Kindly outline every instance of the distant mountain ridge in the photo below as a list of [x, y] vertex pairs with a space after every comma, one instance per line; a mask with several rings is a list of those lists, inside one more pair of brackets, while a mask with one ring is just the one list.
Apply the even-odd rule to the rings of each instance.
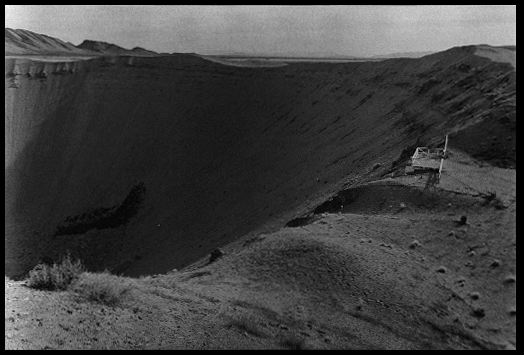
[[75, 55], [88, 55], [93, 54], [81, 49], [69, 42], [65, 42], [59, 39], [42, 34], [35, 33], [27, 30], [19, 29], [14, 30], [9, 28], [5, 28], [5, 54], [8, 55], [16, 54], [20, 55], [33, 54], [60, 54], [64, 55], [68, 54]]
[[313, 52], [309, 53], [303, 52], [298, 53], [282, 52], [251, 53], [245, 52], [224, 51], [218, 50], [207, 50], [203, 52], [197, 54], [201, 55], [212, 56], [235, 57], [255, 57], [288, 58], [330, 58], [353, 59], [357, 59], [362, 57], [340, 54], [332, 52]]
[[418, 58], [435, 53], [435, 51], [417, 51], [413, 52], [402, 52], [386, 54], [372, 56], [369, 58]]
[[[117, 56], [121, 55], [136, 56], [163, 56], [167, 55], [178, 54], [177, 52], [169, 53], [159, 53], [140, 47], [136, 47], [129, 49], [108, 42], [92, 40], [84, 40], [81, 44], [77, 45], [61, 40], [57, 38], [23, 29], [17, 29], [5, 28], [5, 55], [9, 56], [16, 55], [55, 55], [59, 56], [63, 55], [78, 56]], [[319, 52], [303, 53], [247, 53], [230, 51], [212, 50], [208, 50], [202, 55], [215, 56], [245, 57], [308, 58], [325, 58], [358, 59], [367, 58], [371, 59], [406, 58], [417, 58], [436, 53], [435, 51], [402, 52], [369, 56], [358, 56], [344, 55], [332, 52], [328, 53]], [[516, 50], [516, 46], [499, 46], [497, 47], [512, 50]], [[197, 54], [195, 53], [185, 53], [188, 54]]]
[[84, 40], [77, 48], [94, 52], [104, 53], [102, 54], [107, 55], [133, 55], [154, 56], [159, 54], [145, 49], [140, 47], [135, 47], [130, 50], [111, 43], [100, 41], [88, 40]]
[[136, 47], [132, 49], [126, 49], [117, 45], [100, 41], [88, 40], [84, 40], [80, 45], [76, 46], [69, 42], [65, 42], [57, 38], [22, 29], [15, 29], [5, 28], [5, 55], [62, 55], [85, 56], [111, 56], [122, 55], [145, 56], [156, 56], [158, 53], [140, 47]]

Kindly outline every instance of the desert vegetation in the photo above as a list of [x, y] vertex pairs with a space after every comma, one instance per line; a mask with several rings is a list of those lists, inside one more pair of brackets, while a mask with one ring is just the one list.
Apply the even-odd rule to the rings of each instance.
[[37, 265], [28, 273], [27, 286], [37, 289], [50, 290], [64, 290], [68, 288], [72, 282], [74, 282], [84, 270], [82, 263], [78, 260], [74, 261], [68, 253], [67, 255], [60, 260], [60, 262], [51, 264], [43, 263]]
[[30, 270], [26, 281], [26, 285], [31, 288], [42, 290], [55, 291], [68, 291], [81, 296], [86, 300], [111, 306], [115, 306], [119, 304], [124, 296], [130, 291], [130, 285], [125, 282], [124, 278], [112, 274], [108, 271], [97, 273], [88, 272], [85, 268], [80, 260], [74, 260], [70, 254], [66, 254], [59, 262], [51, 265], [47, 263], [40, 263]]
[[107, 271], [100, 273], [83, 272], [73, 286], [72, 290], [76, 293], [84, 297], [90, 301], [111, 306], [120, 305], [124, 297], [128, 294], [131, 289], [130, 285], [126, 283], [124, 278], [112, 274]]

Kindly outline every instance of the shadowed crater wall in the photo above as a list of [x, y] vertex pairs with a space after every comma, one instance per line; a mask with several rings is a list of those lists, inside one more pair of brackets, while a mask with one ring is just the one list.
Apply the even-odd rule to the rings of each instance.
[[[366, 179], [376, 161], [386, 164], [372, 174], [384, 174], [405, 148], [420, 142], [431, 144], [441, 140], [445, 133], [456, 132], [475, 140], [484, 137], [478, 125], [484, 124], [504, 131], [508, 140], [491, 145], [494, 149], [515, 139], [514, 124], [511, 107], [515, 99], [513, 67], [474, 55], [474, 47], [460, 47], [418, 59], [396, 59], [379, 62], [332, 64], [298, 63], [276, 68], [229, 67], [191, 55], [179, 55], [151, 58], [102, 58], [70, 63], [48, 63], [6, 58], [5, 164], [6, 274], [19, 276], [45, 255], [56, 256], [69, 249], [92, 269], [106, 268], [130, 275], [158, 273], [181, 267], [259, 226], [270, 223], [276, 228], [288, 221], [284, 215], [311, 199], [332, 191], [342, 179]], [[496, 164], [514, 164], [514, 155], [509, 154]], [[507, 112], [507, 119], [491, 119], [498, 112]], [[490, 159], [482, 150], [477, 155]]]

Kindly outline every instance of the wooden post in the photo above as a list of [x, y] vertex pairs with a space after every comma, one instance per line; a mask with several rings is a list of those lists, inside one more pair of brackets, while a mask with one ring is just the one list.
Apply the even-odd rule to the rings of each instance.
[[440, 182], [441, 174], [442, 171], [444, 158], [442, 158], [441, 161], [439, 169], [438, 177], [438, 181]]
[[447, 149], [448, 141], [448, 134], [446, 134], [445, 140], [445, 144], [443, 152], [443, 155], [445, 158]]

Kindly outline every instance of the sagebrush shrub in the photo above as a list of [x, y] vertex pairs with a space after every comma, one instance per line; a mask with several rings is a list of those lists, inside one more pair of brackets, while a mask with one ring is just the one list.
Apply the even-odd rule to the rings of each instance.
[[75, 281], [84, 270], [84, 268], [80, 260], [73, 261], [70, 255], [68, 253], [59, 263], [55, 263], [51, 265], [45, 264], [38, 264], [30, 271], [26, 282], [27, 286], [37, 289], [54, 290], [65, 290], [74, 281]]
[[90, 300], [94, 302], [112, 306], [119, 304], [122, 300], [123, 296], [130, 290], [130, 285], [126, 284], [123, 278], [109, 273], [106, 271], [102, 273], [94, 273], [84, 272], [75, 283], [74, 287], [74, 291]]

